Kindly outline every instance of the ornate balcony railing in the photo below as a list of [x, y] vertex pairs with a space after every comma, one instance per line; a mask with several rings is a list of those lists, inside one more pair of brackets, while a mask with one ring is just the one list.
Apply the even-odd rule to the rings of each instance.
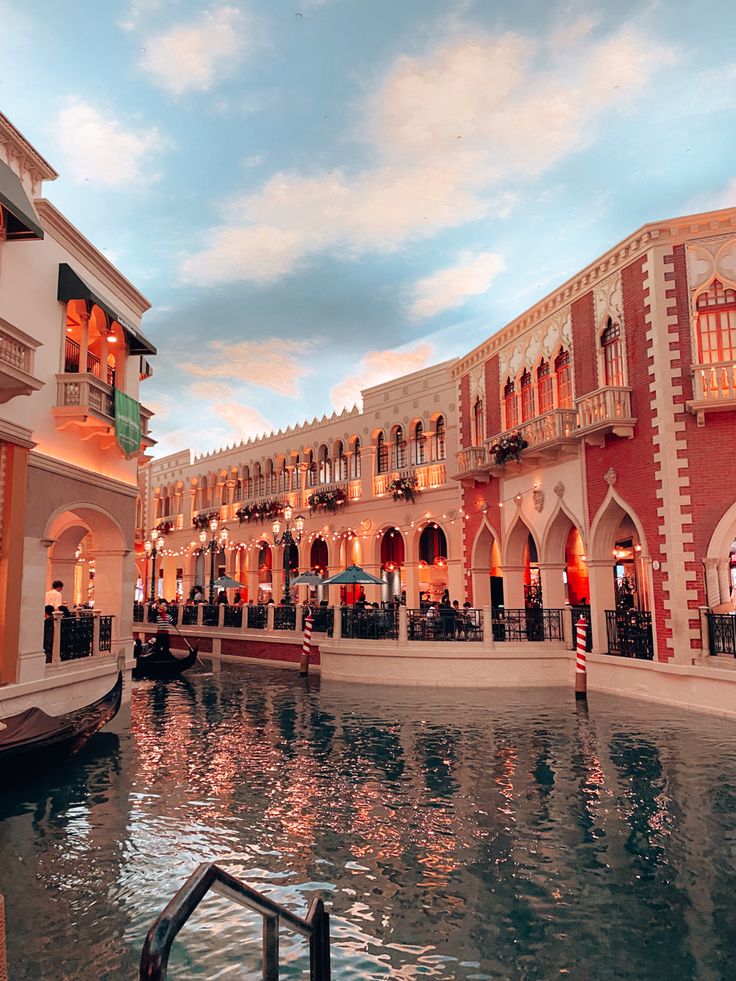
[[348, 497], [351, 502], [353, 502], [361, 499], [362, 495], [362, 481], [360, 478], [356, 478], [349, 481], [348, 486]]
[[652, 620], [651, 612], [632, 609], [627, 611], [615, 610], [605, 610], [609, 654], [633, 658], [652, 660], [654, 655]]
[[446, 467], [444, 462], [439, 462], [418, 465], [414, 468], [413, 473], [417, 480], [418, 490], [425, 490], [440, 486], [446, 482]]
[[688, 403], [688, 408], [697, 415], [699, 425], [704, 424], [705, 414], [709, 412], [722, 411], [736, 408], [736, 360], [706, 365], [694, 365], [693, 370], [693, 400]]
[[42, 387], [43, 382], [33, 377], [34, 354], [38, 343], [23, 332], [0, 320], [0, 403], [6, 402], [18, 395], [29, 395]]
[[499, 607], [492, 610], [492, 637], [495, 642], [512, 642], [529, 641], [533, 642], [552, 641], [562, 641], [564, 637], [563, 609], [532, 608], [512, 609]]
[[708, 626], [709, 654], [714, 655], [725, 654], [736, 657], [736, 615], [707, 613]]
[[470, 476], [486, 473], [488, 464], [488, 456], [485, 446], [471, 446], [463, 449], [456, 453], [457, 469], [458, 470], [457, 477]]
[[578, 434], [584, 436], [589, 442], [602, 444], [607, 432], [617, 436], [632, 437], [636, 419], [632, 416], [631, 399], [631, 388], [609, 386], [598, 389], [576, 400]]
[[114, 399], [112, 387], [91, 374], [68, 373], [57, 376], [57, 415], [73, 419], [91, 412], [99, 419], [111, 426], [114, 422]]
[[95, 611], [85, 609], [71, 616], [62, 616], [57, 612], [51, 617], [44, 619], [43, 647], [46, 663], [56, 663], [110, 653], [112, 649], [112, 631], [113, 615], [102, 615]]

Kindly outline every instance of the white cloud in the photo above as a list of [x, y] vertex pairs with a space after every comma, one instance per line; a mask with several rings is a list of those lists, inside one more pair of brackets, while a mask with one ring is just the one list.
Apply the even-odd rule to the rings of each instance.
[[[227, 440], [233, 439], [237, 440], [245, 439], [273, 431], [275, 426], [252, 406], [245, 405], [237, 400], [237, 393], [231, 385], [217, 381], [194, 382], [190, 387], [190, 394], [195, 398], [207, 403], [207, 409], [211, 415], [217, 416], [227, 424], [229, 430], [221, 438]], [[201, 417], [200, 411], [197, 417]]]
[[474, 254], [469, 252], [460, 253], [456, 265], [435, 272], [419, 280], [414, 286], [413, 291], [414, 297], [409, 310], [410, 316], [416, 320], [433, 317], [442, 312], [461, 306], [466, 298], [483, 294], [488, 290], [493, 280], [505, 267], [504, 259], [499, 254], [486, 252]]
[[656, 72], [674, 62], [675, 52], [632, 28], [600, 40], [592, 40], [587, 19], [559, 34], [557, 48], [520, 35], [460, 37], [439, 46], [423, 57], [399, 57], [365, 105], [353, 135], [370, 143], [375, 159], [372, 167], [356, 173], [339, 170], [308, 175], [282, 172], [273, 176], [256, 192], [226, 202], [224, 223], [206, 233], [207, 247], [183, 261], [182, 276], [189, 281], [205, 285], [240, 280], [270, 281], [285, 275], [311, 254], [327, 251], [343, 255], [392, 250], [408, 242], [479, 218], [506, 216], [519, 182], [533, 180], [568, 154], [594, 140], [597, 117], [644, 93]]
[[409, 349], [373, 351], [363, 356], [358, 370], [347, 376], [330, 390], [330, 395], [333, 406], [338, 412], [347, 407], [351, 407], [359, 401], [358, 394], [361, 390], [369, 388], [405, 374], [420, 370], [430, 363], [434, 355], [434, 346], [426, 342], [422, 342]]
[[208, 10], [195, 20], [178, 24], [162, 33], [147, 38], [144, 54], [140, 62], [142, 69], [150, 75], [155, 84], [176, 95], [191, 91], [207, 91], [222, 77], [229, 75], [242, 59], [253, 42], [253, 25], [244, 12], [234, 7], [224, 6], [212, 11]]
[[[180, 362], [179, 367], [192, 376], [204, 378], [216, 377], [235, 380], [268, 388], [282, 395], [291, 396], [298, 394], [298, 383], [311, 371], [307, 355], [312, 353], [317, 343], [315, 339], [287, 339], [278, 337], [236, 342], [215, 340], [210, 343], [197, 362]], [[202, 398], [228, 398], [229, 386], [220, 382], [205, 381], [193, 384], [192, 390]]]
[[168, 144], [155, 128], [142, 129], [137, 125], [128, 126], [92, 104], [81, 99], [74, 99], [61, 109], [53, 123], [54, 134], [62, 160], [62, 172], [78, 182], [89, 182], [115, 188], [122, 188], [149, 183], [159, 177], [151, 165]]

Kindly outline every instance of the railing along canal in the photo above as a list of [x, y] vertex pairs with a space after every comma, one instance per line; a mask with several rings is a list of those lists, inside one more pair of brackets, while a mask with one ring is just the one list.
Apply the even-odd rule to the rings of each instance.
[[653, 660], [654, 652], [651, 612], [632, 609], [627, 611], [615, 610], [605, 610], [608, 647], [609, 654], [633, 658]]
[[398, 639], [398, 612], [395, 608], [383, 609], [356, 607], [341, 607], [341, 619], [342, 637], [349, 639], [364, 639], [375, 640]]
[[581, 616], [586, 622], [585, 649], [588, 653], [592, 652], [592, 631], [590, 607], [587, 605], [574, 605], [570, 607], [571, 622], [570, 641], [569, 646], [572, 650], [576, 649], [577, 633], [577, 624]]
[[249, 886], [214, 863], [203, 863], [198, 867], [165, 908], [148, 931], [141, 956], [139, 975], [140, 981], [166, 981], [170, 951], [175, 938], [210, 890], [259, 914], [263, 919], [262, 957], [263, 964], [262, 975], [264, 981], [279, 981], [279, 928], [283, 926], [309, 939], [310, 965], [310, 981], [331, 981], [329, 916], [320, 897], [313, 898], [305, 918], [300, 917]]
[[736, 658], [736, 614], [723, 614], [707, 613], [709, 651], [711, 655], [727, 654]]
[[564, 640], [563, 610], [538, 607], [522, 608], [518, 609], [497, 607], [492, 610], [492, 637], [495, 642], [523, 642], [560, 641]]
[[69, 616], [63, 616], [57, 612], [53, 616], [44, 619], [43, 638], [43, 647], [46, 663], [74, 660], [111, 652], [112, 648], [112, 615], [103, 615], [86, 609]]
[[481, 610], [465, 608], [461, 610], [441, 606], [438, 608], [407, 610], [408, 641], [483, 641], [483, 614]]

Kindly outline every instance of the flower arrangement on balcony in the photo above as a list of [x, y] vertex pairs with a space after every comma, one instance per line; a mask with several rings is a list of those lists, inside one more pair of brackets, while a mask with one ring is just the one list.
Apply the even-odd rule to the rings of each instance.
[[323, 510], [328, 512], [335, 513], [342, 509], [348, 502], [345, 492], [341, 487], [333, 490], [317, 491], [311, 494], [308, 499], [308, 504], [310, 511]]
[[163, 521], [157, 525], [156, 530], [160, 535], [166, 535], [173, 531], [174, 527], [174, 523], [170, 521]]
[[265, 521], [280, 517], [283, 512], [283, 504], [279, 501], [274, 499], [250, 505], [243, 505], [237, 510], [235, 514], [241, 524], [243, 523], [257, 521], [261, 523]]
[[528, 443], [517, 430], [503, 437], [491, 446], [491, 452], [494, 456], [495, 463], [501, 465], [505, 464], [508, 460], [513, 459], [519, 461], [522, 451], [528, 447]]
[[415, 499], [415, 495], [419, 493], [417, 477], [412, 476], [400, 476], [392, 480], [388, 485], [388, 489], [392, 494], [394, 501], [404, 500], [413, 503]]
[[199, 530], [207, 528], [210, 522], [213, 518], [219, 519], [219, 511], [213, 511], [208, 513], [201, 512], [194, 517], [192, 523], [194, 528]]

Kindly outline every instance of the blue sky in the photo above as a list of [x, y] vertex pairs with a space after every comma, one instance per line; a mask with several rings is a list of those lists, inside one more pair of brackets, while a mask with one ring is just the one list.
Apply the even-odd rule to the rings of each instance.
[[0, 0], [4, 46], [0, 78], [0, 107], [62, 175], [46, 192], [154, 303], [143, 327], [159, 349], [154, 378], [142, 387], [141, 400], [155, 410], [159, 451], [206, 450], [351, 405], [363, 387], [466, 351], [643, 222], [736, 203], [736, 5], [726, 2], [611, 3], [468, 0], [279, 0], [203, 4], [184, 0], [34, 0], [33, 5]]

